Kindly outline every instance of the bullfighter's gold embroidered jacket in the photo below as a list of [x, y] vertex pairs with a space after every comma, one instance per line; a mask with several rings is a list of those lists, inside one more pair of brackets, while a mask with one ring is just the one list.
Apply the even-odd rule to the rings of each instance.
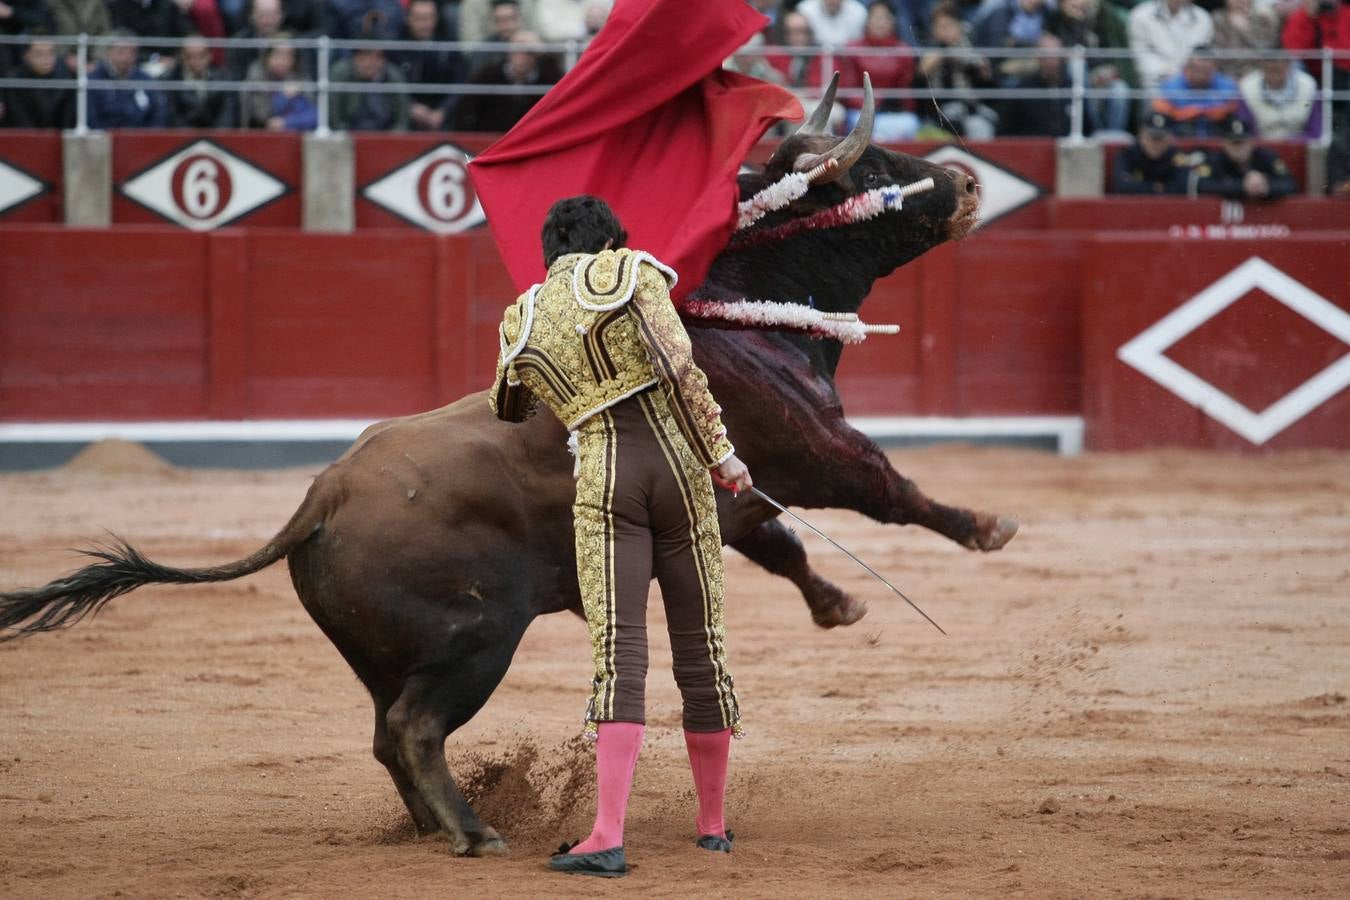
[[645, 252], [622, 249], [591, 254], [567, 254], [553, 263], [544, 282], [529, 289], [506, 313], [499, 329], [500, 349], [495, 382], [488, 398], [496, 415], [506, 421], [521, 422], [534, 413], [537, 400], [542, 400], [571, 431], [594, 414], [656, 384], [661, 384], [676, 423], [696, 456], [707, 467], [718, 465], [734, 453], [703, 372], [694, 363], [691, 344], [669, 296], [677, 274]]

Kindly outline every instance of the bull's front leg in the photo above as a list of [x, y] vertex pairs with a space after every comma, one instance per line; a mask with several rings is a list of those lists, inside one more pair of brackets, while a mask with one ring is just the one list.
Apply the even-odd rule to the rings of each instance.
[[805, 549], [797, 535], [776, 518], [764, 522], [730, 545], [736, 550], [771, 573], [787, 578], [799, 588], [810, 610], [813, 621], [823, 629], [852, 624], [866, 615], [867, 607], [865, 603], [852, 597], [814, 571], [809, 564]]

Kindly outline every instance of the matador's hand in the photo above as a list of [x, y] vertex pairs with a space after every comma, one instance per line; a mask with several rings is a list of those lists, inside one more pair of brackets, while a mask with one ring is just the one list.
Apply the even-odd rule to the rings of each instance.
[[737, 495], [742, 491], [748, 491], [753, 485], [748, 467], [734, 454], [711, 471], [712, 477], [719, 485], [733, 491]]

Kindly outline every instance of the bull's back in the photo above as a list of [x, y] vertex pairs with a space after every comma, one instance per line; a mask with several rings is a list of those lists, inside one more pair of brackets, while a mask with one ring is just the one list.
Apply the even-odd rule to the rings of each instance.
[[531, 608], [540, 597], [555, 596], [559, 570], [567, 565], [567, 579], [574, 579], [570, 553], [571, 460], [565, 449], [566, 432], [544, 412], [520, 426], [497, 421], [480, 392], [436, 410], [371, 425], [340, 459], [319, 475], [312, 493], [332, 497], [310, 537], [289, 556], [293, 579], [305, 608], [345, 655], [367, 654], [377, 668], [433, 652], [466, 615], [478, 615], [486, 606], [518, 618], [549, 610]]

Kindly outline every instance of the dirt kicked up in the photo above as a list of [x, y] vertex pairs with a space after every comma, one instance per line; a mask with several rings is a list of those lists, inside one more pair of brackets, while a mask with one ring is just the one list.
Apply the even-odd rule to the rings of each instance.
[[[823, 543], [803, 535], [818, 568], [872, 605], [859, 625], [821, 632], [792, 588], [728, 551], [728, 642], [749, 736], [733, 747], [728, 819], [738, 838], [730, 857], [694, 848], [693, 802], [659, 601], [652, 603], [649, 727], [627, 823], [632, 876], [614, 884], [554, 875], [542, 863], [559, 842], [585, 835], [590, 819], [590, 750], [577, 741], [590, 665], [582, 622], [564, 614], [536, 621], [489, 706], [447, 744], [451, 767], [485, 817], [513, 843], [507, 860], [453, 859], [440, 838], [416, 838], [387, 775], [370, 755], [371, 707], [357, 680], [297, 604], [283, 565], [234, 584], [144, 589], [71, 630], [0, 647], [0, 897], [581, 896], [636, 891], [655, 896], [1350, 896], [1350, 454], [1310, 453], [1246, 459], [1176, 452], [1070, 459], [1014, 451], [944, 448], [893, 454], [897, 467], [946, 501], [1020, 515], [1022, 532], [1001, 554], [972, 555], [927, 532], [876, 525], [854, 514], [816, 511], [807, 515], [897, 582], [953, 635], [946, 639]], [[308, 486], [310, 471], [186, 472], [151, 464], [137, 448], [101, 448], [60, 471], [0, 477], [0, 590], [45, 582], [76, 564], [66, 550], [113, 530], [171, 564], [214, 564], [250, 553], [284, 523]]]

